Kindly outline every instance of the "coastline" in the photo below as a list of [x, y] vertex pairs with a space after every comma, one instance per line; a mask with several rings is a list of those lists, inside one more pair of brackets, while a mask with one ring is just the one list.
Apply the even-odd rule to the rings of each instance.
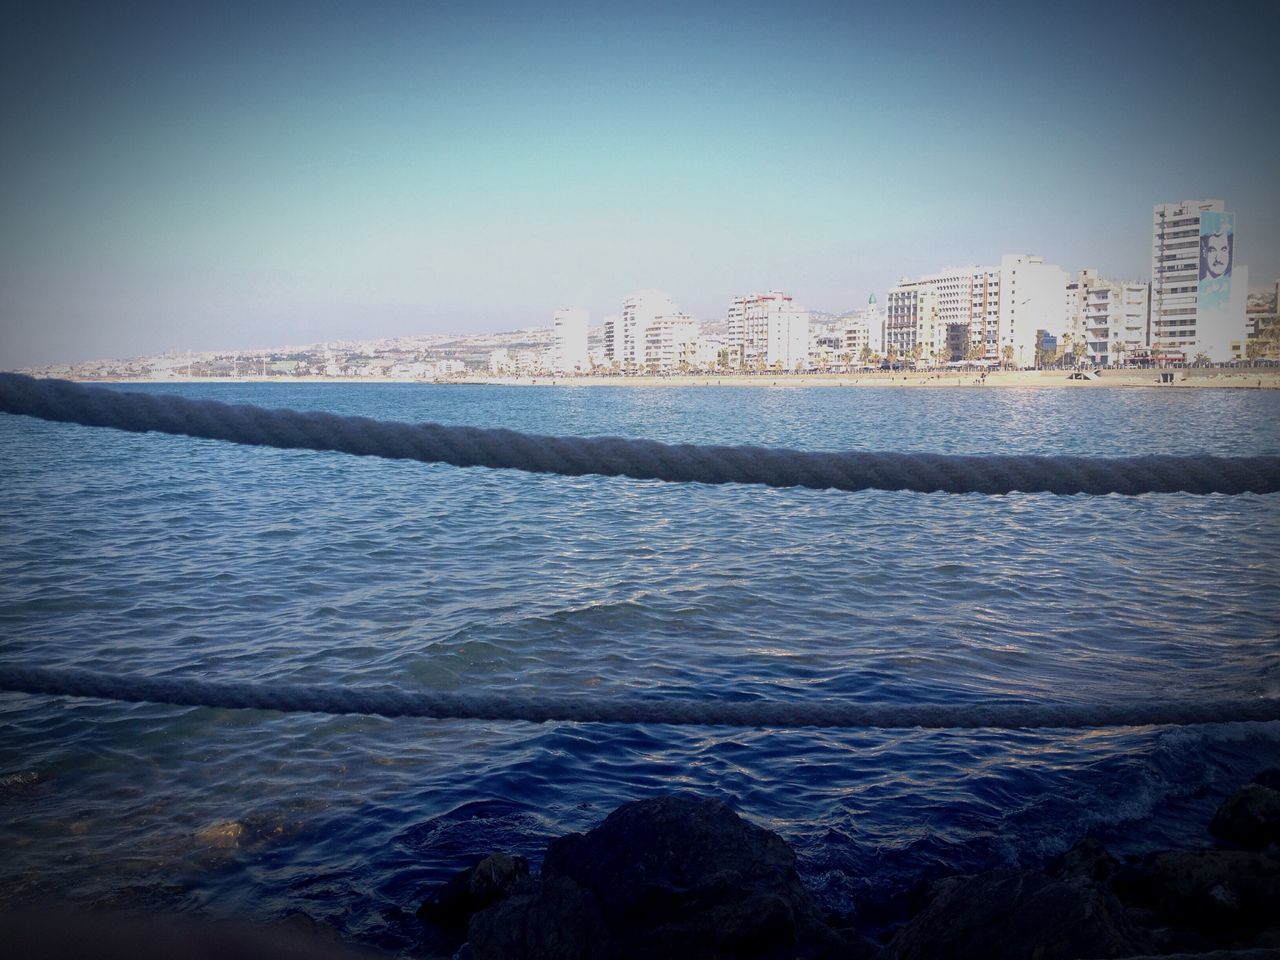
[[[1056, 388], [1079, 389], [1116, 388], [1199, 389], [1280, 389], [1280, 368], [1249, 369], [1183, 368], [1169, 370], [1147, 369], [1101, 370], [1093, 380], [1069, 380], [1070, 370], [989, 371], [985, 377], [972, 371], [868, 372], [845, 374], [711, 374], [620, 376], [474, 376], [437, 380], [379, 377], [263, 376], [76, 379], [90, 383], [335, 383], [473, 385], [583, 387], [645, 387], [649, 388], [726, 387], [809, 388], [813, 387], [986, 388]], [[1160, 382], [1161, 374], [1172, 375], [1171, 382]]]

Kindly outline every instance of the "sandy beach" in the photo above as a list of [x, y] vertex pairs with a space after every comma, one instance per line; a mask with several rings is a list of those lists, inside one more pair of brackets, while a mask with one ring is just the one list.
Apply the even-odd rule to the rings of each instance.
[[[783, 388], [820, 387], [947, 387], [976, 388], [991, 387], [1095, 389], [1107, 387], [1170, 389], [1201, 388], [1256, 389], [1280, 389], [1280, 368], [1221, 369], [1220, 368], [1159, 370], [1153, 369], [1104, 370], [1094, 373], [1095, 379], [1072, 379], [1069, 371], [1056, 370], [990, 371], [983, 375], [974, 371], [870, 372], [849, 374], [717, 375], [535, 377], [468, 377], [462, 382], [507, 385], [608, 386], [662, 387], [737, 386]], [[1161, 383], [1161, 373], [1172, 380]]]
[[[80, 382], [143, 383], [333, 383], [402, 384], [406, 383], [465, 384], [518, 386], [615, 387], [740, 387], [795, 388], [817, 387], [1042, 388], [1092, 389], [1107, 388], [1208, 389], [1280, 389], [1280, 367], [1220, 369], [1135, 369], [1094, 371], [1094, 379], [1072, 379], [1069, 371], [1056, 370], [988, 371], [985, 376], [973, 371], [950, 371], [783, 374], [719, 374], [632, 376], [499, 376], [475, 375], [431, 381], [408, 378], [373, 377], [269, 376], [136, 378], [73, 378]], [[1171, 378], [1161, 383], [1161, 374]]]

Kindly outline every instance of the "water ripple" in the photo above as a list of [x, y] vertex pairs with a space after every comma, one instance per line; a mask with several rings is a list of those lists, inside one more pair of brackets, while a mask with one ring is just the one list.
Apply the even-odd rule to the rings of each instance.
[[[0, 416], [0, 655], [6, 662], [234, 680], [396, 685], [414, 689], [786, 700], [1110, 702], [1118, 698], [1280, 695], [1279, 508], [1276, 497], [956, 497], [715, 487], [468, 470], [42, 424]], [[825, 903], [841, 910], [904, 892], [928, 876], [1004, 863], [1036, 863], [1092, 832], [1121, 849], [1197, 838], [1218, 799], [1241, 779], [1280, 760], [1280, 725], [1128, 731], [752, 731], [642, 726], [490, 724], [292, 716], [0, 694], [0, 870], [11, 903], [49, 897], [272, 917], [303, 909], [365, 942], [411, 952], [419, 935], [409, 916], [425, 885], [492, 848], [538, 857], [547, 837], [590, 826], [620, 802], [679, 789], [722, 798], [788, 838]], [[398, 419], [508, 427], [551, 434], [647, 436], [670, 441], [771, 443], [808, 448], [1121, 455], [1153, 452], [1280, 453], [1280, 396], [1241, 391], [620, 390], [214, 385], [165, 387], [191, 395]]]

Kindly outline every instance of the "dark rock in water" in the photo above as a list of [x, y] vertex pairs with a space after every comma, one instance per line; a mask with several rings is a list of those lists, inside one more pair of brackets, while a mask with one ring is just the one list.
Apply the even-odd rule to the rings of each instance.
[[416, 913], [419, 918], [446, 928], [464, 928], [472, 915], [509, 897], [529, 875], [529, 866], [526, 858], [498, 853], [486, 857], [474, 866], [458, 873], [423, 902]]
[[951, 877], [936, 883], [926, 908], [901, 929], [890, 945], [891, 956], [899, 960], [932, 960], [936, 958], [982, 958], [986, 960], [1069, 960], [1073, 958], [1130, 957], [1148, 951], [1151, 941], [1130, 923], [1121, 904], [1107, 888], [1091, 878], [1065, 875], [1056, 879], [1037, 872], [1004, 869], [966, 877]]
[[1116, 890], [1123, 900], [1154, 911], [1172, 928], [1193, 931], [1207, 946], [1249, 946], [1260, 935], [1280, 927], [1280, 862], [1260, 853], [1238, 850], [1203, 849], [1186, 851], [1172, 851], [1155, 854], [1117, 878]]
[[1253, 778], [1252, 782], [1259, 785], [1273, 789], [1280, 790], [1280, 768], [1271, 768], [1263, 771]]
[[670, 796], [623, 805], [587, 835], [572, 834], [550, 843], [542, 871], [547, 880], [569, 879], [592, 894], [626, 956], [731, 957], [805, 956], [845, 947], [843, 941], [823, 923], [817, 908], [795, 873], [795, 854], [779, 836], [743, 820], [720, 801]]
[[1086, 838], [1078, 843], [1064, 855], [1053, 875], [1065, 878], [1073, 877], [1102, 882], [1110, 879], [1119, 867], [1119, 862], [1105, 850], [1101, 842], [1094, 838]]
[[517, 895], [474, 916], [469, 927], [469, 943], [473, 960], [616, 960], [620, 955], [619, 947], [608, 927], [594, 896], [572, 881], [564, 878], [548, 879], [534, 892]]
[[938, 881], [885, 948], [869, 944], [853, 929], [836, 929], [820, 912], [796, 874], [794, 851], [777, 835], [743, 820], [719, 801], [669, 796], [621, 806], [589, 833], [564, 836], [548, 845], [540, 880], [530, 879], [525, 861], [496, 854], [452, 879], [419, 909], [419, 916], [452, 929], [456, 948], [465, 927], [468, 943], [457, 955], [479, 960], [831, 960], [883, 956], [901, 960], [1125, 958], [1177, 951], [1274, 948], [1280, 945], [1280, 859], [1271, 852], [1213, 849], [1166, 852], [1120, 863], [1094, 839], [1082, 840], [1046, 872], [1004, 869]]
[[[1243, 787], [1221, 805], [1210, 824], [1210, 831], [1222, 839], [1247, 849], [1261, 850], [1273, 843], [1280, 842], [1280, 790], [1256, 781]], [[1261, 776], [1271, 781], [1269, 774], [1275, 773], [1280, 781], [1280, 771], [1268, 771]]]

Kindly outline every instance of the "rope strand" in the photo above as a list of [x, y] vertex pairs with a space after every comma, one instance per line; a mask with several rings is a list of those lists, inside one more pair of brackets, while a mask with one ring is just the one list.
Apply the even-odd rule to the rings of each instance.
[[1169, 701], [1079, 704], [981, 703], [955, 704], [868, 704], [765, 701], [697, 701], [624, 698], [596, 698], [415, 691], [386, 687], [353, 688], [106, 675], [83, 670], [9, 666], [0, 668], [0, 690], [40, 695], [94, 698], [130, 702], [154, 702], [196, 707], [466, 720], [720, 726], [746, 728], [905, 728], [956, 729], [1089, 728], [1196, 724], [1280, 720], [1280, 697], [1192, 702]]
[[766, 447], [675, 444], [611, 437], [556, 437], [524, 434], [508, 430], [378, 421], [362, 417], [234, 405], [171, 395], [121, 391], [57, 380], [38, 380], [18, 374], [0, 374], [0, 412], [135, 432], [161, 432], [251, 445], [338, 452], [356, 455], [575, 476], [594, 475], [715, 484], [735, 483], [850, 491], [873, 490], [1001, 495], [1016, 492], [1090, 495], [1168, 493], [1213, 494], [1280, 493], [1280, 456], [1144, 456], [1109, 458], [1070, 456], [969, 456], [887, 452], [812, 452]]

